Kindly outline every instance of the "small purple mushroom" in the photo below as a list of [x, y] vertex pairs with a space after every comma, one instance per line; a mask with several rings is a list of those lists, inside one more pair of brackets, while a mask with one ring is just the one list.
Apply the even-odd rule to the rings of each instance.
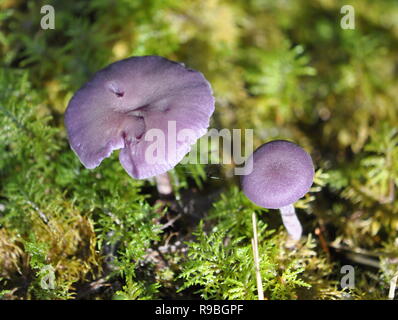
[[[210, 85], [201, 73], [187, 68], [182, 64], [156, 56], [131, 57], [130, 58], [116, 62], [99, 71], [80, 89], [74, 95], [68, 105], [65, 116], [65, 123], [70, 144], [84, 166], [90, 169], [97, 167], [103, 159], [109, 157], [113, 150], [122, 149], [119, 155], [120, 162], [129, 175], [138, 179], [149, 178], [163, 173], [173, 168], [190, 150], [191, 145], [205, 133], [209, 125], [209, 120], [214, 110], [214, 99]], [[175, 156], [165, 157], [156, 163], [149, 163], [146, 158], [146, 152], [151, 143], [144, 137], [150, 129], [158, 129], [164, 133], [166, 148], [170, 145], [174, 145]], [[168, 136], [171, 121], [177, 134], [172, 136], [177, 141], [169, 141]], [[191, 133], [183, 138], [179, 138], [179, 133], [187, 130]]]
[[252, 168], [251, 172], [242, 176], [241, 182], [243, 191], [248, 198], [256, 204], [262, 207], [270, 209], [279, 209], [282, 217], [283, 223], [291, 237], [296, 240], [300, 239], [302, 232], [302, 227], [296, 215], [293, 204], [308, 192], [313, 182], [314, 174], [314, 167], [310, 155], [299, 146], [291, 142], [280, 140], [275, 140], [260, 146], [248, 159], [248, 167]]

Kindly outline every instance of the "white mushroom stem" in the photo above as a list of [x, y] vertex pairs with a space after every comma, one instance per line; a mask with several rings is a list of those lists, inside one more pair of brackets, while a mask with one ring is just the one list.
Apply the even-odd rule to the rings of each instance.
[[168, 173], [166, 173], [168, 172], [157, 175], [155, 178], [157, 187], [157, 189], [160, 195], [170, 195], [173, 191], [172, 185]]
[[289, 234], [294, 240], [298, 240], [301, 238], [302, 232], [302, 227], [300, 222], [297, 217], [294, 206], [292, 204], [287, 206], [279, 208], [281, 214], [283, 223]]

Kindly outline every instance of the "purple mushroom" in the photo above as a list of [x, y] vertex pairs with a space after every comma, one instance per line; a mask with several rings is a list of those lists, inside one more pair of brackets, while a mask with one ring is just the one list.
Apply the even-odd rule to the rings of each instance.
[[310, 155], [299, 146], [291, 142], [280, 140], [275, 140], [260, 146], [247, 160], [250, 168], [252, 168], [251, 172], [242, 176], [241, 182], [243, 191], [248, 198], [256, 204], [262, 207], [272, 209], [279, 209], [282, 217], [283, 223], [291, 237], [296, 240], [300, 239], [302, 232], [302, 227], [296, 215], [293, 204], [308, 192], [313, 182], [314, 174], [314, 167]]
[[[214, 99], [210, 85], [201, 73], [186, 67], [182, 64], [157, 56], [143, 56], [130, 58], [116, 62], [99, 71], [81, 88], [75, 93], [68, 105], [65, 116], [65, 123], [70, 144], [84, 166], [90, 169], [97, 167], [103, 159], [109, 157], [113, 150], [122, 149], [119, 155], [120, 162], [129, 175], [138, 179], [149, 178], [163, 173], [174, 167], [189, 151], [198, 138], [205, 134], [209, 124], [209, 120], [214, 110]], [[165, 148], [174, 152], [173, 156], [166, 154], [155, 163], [147, 162], [147, 156], [152, 141], [145, 136], [152, 129], [159, 129], [165, 136]], [[172, 135], [171, 130], [176, 131]]]

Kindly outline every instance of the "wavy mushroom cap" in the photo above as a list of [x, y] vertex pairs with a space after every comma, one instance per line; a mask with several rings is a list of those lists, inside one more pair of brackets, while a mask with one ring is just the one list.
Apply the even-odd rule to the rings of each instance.
[[[142, 179], [152, 177], [170, 170], [190, 151], [191, 145], [195, 143], [198, 138], [205, 134], [209, 124], [210, 117], [214, 110], [214, 99], [210, 85], [201, 73], [187, 68], [182, 64], [157, 56], [131, 57], [130, 58], [116, 62], [99, 71], [80, 89], [74, 95], [68, 105], [65, 116], [65, 123], [71, 147], [79, 157], [84, 166], [90, 169], [98, 166], [104, 158], [109, 157], [113, 150], [122, 149], [119, 155], [120, 162], [129, 175], [135, 178]], [[151, 129], [160, 129], [165, 137], [165, 147], [166, 153], [163, 157], [158, 155], [159, 160], [155, 163], [146, 161], [146, 153], [152, 142], [145, 138], [146, 133]], [[184, 129], [190, 129], [190, 135], [181, 136], [175, 141], [168, 141], [169, 121], [174, 121], [177, 135]], [[174, 156], [167, 156], [167, 150], [174, 150]]]
[[277, 209], [294, 203], [308, 192], [313, 182], [314, 174], [314, 167], [310, 155], [300, 147], [294, 143], [282, 140], [277, 140], [265, 144], [259, 147], [249, 158], [247, 163], [253, 165], [251, 173], [242, 176], [241, 182], [243, 191], [250, 200], [262, 207], [272, 209]]

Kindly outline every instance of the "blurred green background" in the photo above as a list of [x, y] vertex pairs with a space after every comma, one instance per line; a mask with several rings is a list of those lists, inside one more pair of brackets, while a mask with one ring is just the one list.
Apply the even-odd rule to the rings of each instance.
[[[251, 246], [251, 213], [258, 213], [260, 267], [266, 299], [387, 299], [391, 281], [398, 271], [398, 203], [397, 199], [398, 171], [398, 4], [396, 0], [354, 0], [349, 2], [328, 0], [241, 0], [146, 0], [38, 1], [0, 0], [0, 296], [4, 299], [213, 299], [258, 299]], [[68, 146], [62, 116], [72, 95], [95, 72], [113, 62], [129, 56], [160, 55], [202, 72], [212, 85], [216, 101], [216, 110], [211, 123], [212, 128], [253, 128], [256, 146], [276, 138], [293, 140], [311, 153], [317, 169], [315, 183], [309, 194], [296, 204], [306, 234], [295, 249], [290, 248], [277, 211], [257, 208], [241, 194], [237, 178], [231, 177], [232, 166], [179, 165], [169, 173], [174, 195], [166, 197], [158, 194], [155, 181], [132, 180], [119, 165], [116, 152], [94, 171], [85, 169]], [[48, 3], [55, 8], [55, 30], [42, 30], [40, 8]], [[341, 6], [351, 4], [355, 10], [355, 30], [341, 28]], [[343, 289], [341, 285], [341, 266], [349, 264], [355, 268], [355, 287]]]

